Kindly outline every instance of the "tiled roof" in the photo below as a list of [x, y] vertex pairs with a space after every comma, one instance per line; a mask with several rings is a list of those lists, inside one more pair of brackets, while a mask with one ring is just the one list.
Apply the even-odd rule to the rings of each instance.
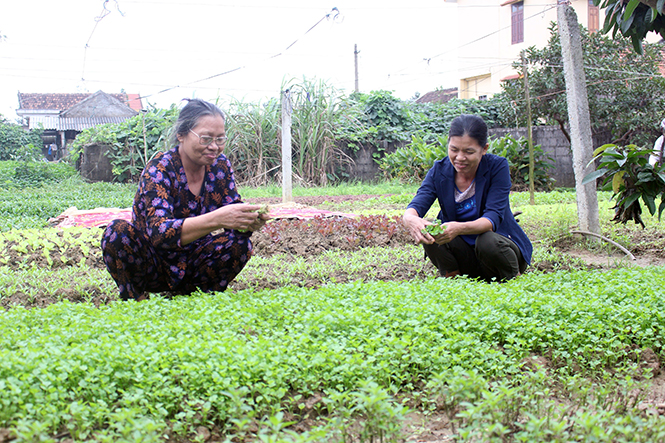
[[[63, 111], [68, 109], [92, 95], [91, 93], [22, 93], [18, 92], [19, 104], [19, 109], [26, 110], [54, 110]], [[141, 101], [138, 94], [113, 93], [109, 95], [124, 103], [129, 105], [133, 110], [141, 111]]]
[[458, 97], [458, 88], [449, 88], [447, 89], [431, 91], [423, 95], [416, 100], [416, 103], [431, 103], [429, 102], [438, 103], [445, 103], [452, 99]]
[[140, 94], [127, 94], [128, 105], [133, 109], [136, 111], [140, 111], [144, 108], [142, 108], [142, 104], [140, 96]]

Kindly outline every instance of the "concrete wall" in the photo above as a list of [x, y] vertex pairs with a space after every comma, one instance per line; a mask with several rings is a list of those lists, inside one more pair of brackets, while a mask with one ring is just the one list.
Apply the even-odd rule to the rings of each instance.
[[[541, 145], [543, 152], [554, 160], [554, 167], [549, 172], [551, 177], [555, 179], [555, 187], [575, 187], [575, 180], [572, 162], [572, 152], [569, 143], [558, 126], [534, 126], [532, 130], [533, 141], [534, 145]], [[490, 135], [498, 138], [509, 135], [517, 139], [527, 136], [527, 128], [516, 128], [508, 129], [502, 128], [489, 130]], [[608, 132], [605, 132], [594, 135], [593, 142], [592, 151], [597, 147], [610, 142], [612, 135]]]
[[85, 145], [82, 155], [81, 168], [81, 176], [86, 180], [92, 182], [96, 182], [100, 181], [113, 182], [112, 166], [108, 157], [109, 146], [98, 144]]
[[376, 160], [376, 156], [382, 157], [389, 153], [394, 152], [398, 147], [405, 146], [408, 142], [391, 142], [383, 141], [380, 150], [371, 145], [361, 145], [360, 149], [356, 151], [346, 148], [345, 152], [354, 160], [354, 164], [349, 167], [346, 171], [350, 179], [365, 182], [369, 182], [381, 180], [383, 176]]
[[[546, 155], [553, 159], [554, 167], [549, 170], [550, 176], [555, 179], [555, 187], [575, 187], [575, 181], [572, 163], [572, 154], [569, 143], [558, 126], [535, 126], [532, 130], [534, 145], [540, 145]], [[395, 143], [384, 142], [381, 152], [372, 146], [363, 146], [356, 152], [347, 150], [348, 154], [354, 159], [355, 163], [347, 172], [350, 178], [368, 182], [382, 179], [381, 172], [375, 160], [376, 155], [382, 156], [395, 151], [399, 146], [404, 146], [407, 142]], [[489, 129], [490, 136], [497, 138], [510, 135], [517, 139], [527, 136], [527, 128], [516, 128], [508, 129]], [[592, 150], [611, 141], [611, 136], [608, 132], [594, 135]]]

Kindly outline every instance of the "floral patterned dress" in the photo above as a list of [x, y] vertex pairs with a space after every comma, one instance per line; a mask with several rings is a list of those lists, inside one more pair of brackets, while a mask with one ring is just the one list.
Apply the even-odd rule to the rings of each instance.
[[115, 220], [108, 225], [102, 237], [103, 260], [117, 285], [122, 299], [137, 299], [145, 292], [171, 291], [182, 294], [188, 294], [199, 289], [206, 292], [224, 290], [243, 268], [251, 257], [252, 245], [250, 240], [251, 232], [244, 233], [234, 230], [226, 230], [222, 233], [210, 234], [184, 246], [180, 241], [184, 219], [211, 212], [223, 206], [241, 202], [235, 183], [233, 171], [229, 160], [222, 154], [206, 170], [204, 181], [199, 195], [194, 195], [189, 188], [177, 145], [169, 152], [157, 154], [143, 172], [134, 200], [132, 222]]

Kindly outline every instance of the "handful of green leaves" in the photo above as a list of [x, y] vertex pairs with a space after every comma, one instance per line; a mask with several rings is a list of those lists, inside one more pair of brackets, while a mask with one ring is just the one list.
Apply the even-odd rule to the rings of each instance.
[[257, 211], [259, 216], [264, 215], [262, 214], [267, 214], [269, 211], [269, 205], [265, 204], [266, 205], [262, 205], [260, 209]]
[[421, 231], [424, 234], [428, 234], [432, 236], [435, 236], [443, 233], [445, 229], [445, 227], [439, 219], [435, 220], [433, 224], [425, 226]]
[[[257, 212], [259, 217], [264, 214], [267, 214], [269, 211], [269, 205], [265, 204], [266, 205], [262, 205]], [[245, 233], [249, 232], [248, 231], [248, 230], [239, 229], [238, 232]]]

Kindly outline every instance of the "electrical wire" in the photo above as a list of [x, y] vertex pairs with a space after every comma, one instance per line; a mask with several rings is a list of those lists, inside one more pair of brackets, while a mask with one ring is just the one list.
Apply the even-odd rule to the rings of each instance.
[[[322, 22], [327, 19], [336, 20], [340, 18], [340, 12], [337, 7], [333, 7], [331, 11], [324, 16], [282, 51], [269, 57], [268, 60], [276, 58], [283, 55], [283, 53], [287, 51], [297, 43]], [[215, 78], [245, 69], [248, 66], [244, 65], [220, 73], [187, 83], [183, 85], [178, 85], [170, 87], [153, 94], [143, 95], [138, 98], [142, 99], [147, 98], [167, 92], [176, 89], [193, 85]]]
[[[85, 80], [85, 72], [87, 53], [87, 49], [89, 48], [89, 44], [100, 22], [107, 16], [112, 12], [108, 8], [107, 10], [106, 4], [111, 0], [103, 0], [103, 9], [99, 16], [94, 18], [95, 24], [89, 37], [84, 47], [83, 62], [81, 74], [81, 81], [84, 82]], [[121, 16], [125, 15], [120, 11], [119, 6], [117, 0], [114, 0], [117, 9]]]

